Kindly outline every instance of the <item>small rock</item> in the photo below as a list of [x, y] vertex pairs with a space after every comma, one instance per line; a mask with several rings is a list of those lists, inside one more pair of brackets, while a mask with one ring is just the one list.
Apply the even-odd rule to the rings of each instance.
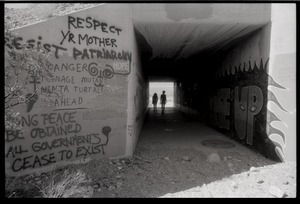
[[93, 188], [98, 188], [99, 186], [99, 184], [95, 184], [94, 183]]
[[234, 159], [235, 162], [240, 162], [242, 161], [238, 159]]
[[226, 164], [228, 165], [228, 167], [232, 168], [233, 166], [233, 164], [231, 163]]
[[251, 167], [250, 170], [252, 172], [259, 172], [259, 169], [255, 168], [256, 167]]
[[110, 191], [116, 188], [113, 186], [109, 186], [108, 189]]
[[263, 180], [259, 180], [257, 183], [261, 184], [265, 182]]
[[123, 168], [121, 167], [116, 167], [120, 170]]
[[89, 193], [93, 192], [94, 188], [92, 186], [88, 186], [87, 188], [87, 192], [91, 192]]
[[231, 168], [229, 168], [229, 171], [234, 172], [235, 172], [235, 169]]
[[164, 157], [164, 159], [169, 161], [169, 158], [168, 157]]
[[238, 186], [236, 182], [234, 181], [231, 182], [231, 187], [234, 189], [238, 189]]
[[115, 176], [116, 179], [121, 179], [123, 177], [120, 175]]
[[286, 196], [286, 193], [280, 189], [274, 186], [271, 186], [269, 190], [269, 193], [274, 196], [278, 198], [282, 198]]
[[184, 161], [191, 161], [191, 160], [188, 156], [184, 156], [182, 157]]
[[290, 183], [287, 181], [282, 184], [287, 185]]
[[123, 163], [121, 164], [125, 164], [125, 160], [120, 161]]
[[38, 181], [42, 179], [39, 177], [34, 178], [35, 181]]
[[122, 182], [117, 182], [116, 186], [117, 184], [117, 188], [121, 188], [123, 186]]
[[97, 191], [100, 192], [101, 190], [101, 188], [98, 188]]
[[209, 155], [207, 160], [209, 161], [207, 162], [213, 163], [214, 162], [219, 163], [221, 160], [218, 154], [214, 153], [213, 153]]
[[40, 176], [42, 174], [39, 172], [34, 172], [34, 176]]

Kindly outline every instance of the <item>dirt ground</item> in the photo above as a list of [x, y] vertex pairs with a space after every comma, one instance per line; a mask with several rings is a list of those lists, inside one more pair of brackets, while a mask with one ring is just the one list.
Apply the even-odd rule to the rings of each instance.
[[[294, 162], [283, 163], [275, 164], [258, 156], [259, 157], [248, 159], [241, 155], [233, 156], [229, 153], [219, 152], [220, 157], [224, 158], [218, 162], [209, 162], [205, 156], [197, 151], [189, 150], [185, 150], [159, 149], [155, 152], [142, 148], [138, 148], [133, 158], [93, 160], [85, 164], [73, 165], [54, 172], [61, 175], [67, 169], [71, 171], [80, 171], [84, 173], [86, 177], [85, 183], [83, 184], [82, 193], [74, 195], [72, 197], [99, 198], [148, 198], [155, 197], [169, 198], [194, 197], [198, 198], [227, 197], [253, 197], [268, 198], [277, 197], [296, 198], [296, 166]], [[45, 181], [51, 177], [51, 173], [44, 173], [40, 175], [30, 175], [20, 178], [15, 182], [14, 195], [12, 191], [7, 192], [7, 196], [16, 197], [41, 197], [40, 189]]]
[[53, 174], [62, 175], [66, 169], [72, 172], [80, 171], [86, 176], [81, 186], [80, 193], [72, 195], [72, 197], [101, 198], [178, 198], [186, 197], [207, 198], [220, 197], [224, 198], [233, 197], [237, 198], [244, 197], [251, 198], [255, 197], [264, 198], [296, 198], [296, 162], [277, 163], [268, 159], [246, 147], [204, 125], [190, 119], [178, 111], [167, 110], [165, 116], [151, 113], [144, 127], [133, 156], [126, 158], [93, 160], [84, 164], [71, 165], [51, 173], [29, 175], [18, 179], [14, 184], [15, 188], [7, 192], [7, 196], [16, 197], [41, 197], [40, 189], [42, 189], [44, 184], [49, 182]]

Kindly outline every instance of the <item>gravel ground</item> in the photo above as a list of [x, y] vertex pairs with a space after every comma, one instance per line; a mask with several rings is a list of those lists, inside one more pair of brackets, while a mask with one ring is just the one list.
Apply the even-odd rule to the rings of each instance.
[[[229, 154], [225, 155], [221, 152], [213, 155], [219, 155], [220, 160], [207, 157], [194, 150], [181, 150], [175, 151], [157, 148], [155, 152], [141, 148], [136, 151], [134, 156], [130, 158], [93, 160], [84, 164], [71, 165], [67, 167], [49, 173], [35, 174], [17, 178], [11, 186], [6, 189], [6, 197], [43, 197], [40, 190], [45, 188], [53, 179], [53, 175], [59, 177], [67, 170], [70, 172], [83, 172], [84, 180], [80, 188], [80, 193], [75, 194], [71, 197], [102, 198], [128, 198], [132, 197], [137, 198], [173, 198], [192, 197], [201, 198], [224, 197], [273, 198], [277, 197], [284, 198], [296, 198], [296, 164], [292, 162], [274, 164], [258, 155], [250, 160], [239, 156], [233, 156]], [[10, 178], [9, 184], [14, 180]]]
[[10, 8], [5, 7], [5, 22], [7, 22], [12, 28], [26, 26], [24, 25], [28, 25], [52, 18], [56, 16], [60, 16], [63, 15], [79, 10], [95, 6], [99, 4], [100, 3], [29, 3], [27, 8], [24, 9]]

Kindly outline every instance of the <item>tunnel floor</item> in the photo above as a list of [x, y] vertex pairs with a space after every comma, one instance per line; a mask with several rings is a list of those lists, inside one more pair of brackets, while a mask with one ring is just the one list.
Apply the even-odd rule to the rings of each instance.
[[200, 123], [190, 116], [174, 108], [166, 108], [165, 115], [160, 115], [160, 108], [158, 108], [158, 112], [154, 113], [151, 107], [138, 142], [136, 152], [145, 150], [150, 151], [155, 151], [160, 149], [171, 150], [173, 149], [178, 150], [185, 150], [198, 151], [207, 156], [212, 153], [223, 154], [225, 156], [229, 154], [236, 157], [243, 156], [258, 158], [264, 158], [261, 154], [257, 153], [234, 140], [206, 125]]
[[[72, 197], [113, 198], [124, 198], [191, 197], [203, 198], [220, 197], [275, 197], [269, 189], [275, 189], [276, 194], [282, 190], [286, 193], [285, 197], [296, 197], [296, 163], [276, 163], [270, 160], [207, 126], [196, 121], [187, 115], [173, 108], [167, 108], [164, 117], [157, 113], [153, 113], [151, 108], [147, 117], [133, 156], [128, 157], [95, 159], [83, 164], [68, 165], [63, 172], [62, 169], [35, 177], [30, 185], [25, 185], [27, 190], [18, 192], [27, 194], [27, 197], [34, 197], [38, 191], [37, 186], [46, 184], [53, 181], [53, 175], [59, 175], [63, 179], [66, 173], [75, 172], [74, 179], [83, 179], [84, 182], [80, 184], [80, 191]], [[25, 188], [24, 183], [33, 178], [29, 175], [16, 181], [21, 189]]]
[[[133, 159], [138, 162], [125, 172], [126, 182], [126, 186], [122, 190], [118, 191], [117, 197], [161, 197], [171, 195], [177, 192], [182, 192], [229, 177], [235, 174], [246, 172], [252, 167], [261, 167], [271, 165], [276, 163], [244, 146], [209, 127], [194, 120], [187, 115], [173, 108], [166, 108], [165, 116], [161, 116], [159, 108], [158, 113], [154, 113], [152, 108], [149, 112], [134, 153]], [[185, 195], [200, 197], [212, 197], [212, 195], [205, 195], [204, 191]], [[246, 197], [252, 194], [254, 197], [261, 196], [257, 191], [253, 190]], [[227, 194], [219, 194], [219, 195], [227, 197]], [[254, 175], [252, 179], [258, 179]], [[224, 186], [225, 191], [228, 186]], [[231, 185], [227, 183], [223, 185]]]

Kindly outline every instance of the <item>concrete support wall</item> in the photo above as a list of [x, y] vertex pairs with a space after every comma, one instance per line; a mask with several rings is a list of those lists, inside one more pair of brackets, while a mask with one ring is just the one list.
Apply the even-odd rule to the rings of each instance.
[[271, 25], [268, 24], [232, 48], [224, 55], [221, 66], [216, 73], [215, 86], [211, 94], [209, 104], [211, 116], [210, 123], [220, 129], [221, 131], [247, 146], [256, 150], [266, 156], [275, 160], [280, 160], [276, 154], [274, 145], [267, 135], [267, 114], [268, 92], [267, 88], [269, 76], [268, 73], [269, 64], [270, 34]]
[[[217, 129], [247, 146], [274, 160], [281, 161], [291, 160], [295, 161], [296, 157], [296, 50], [296, 22], [295, 5], [291, 4], [280, 5], [274, 4], [271, 8], [272, 13], [271, 22], [267, 25], [252, 34], [227, 51], [220, 59], [216, 57], [215, 61], [222, 61], [217, 69], [213, 80], [205, 80], [206, 88], [201, 80], [184, 79], [180, 79], [176, 82], [175, 89], [175, 101], [176, 107], [180, 110], [203, 120]], [[214, 69], [208, 61], [205, 67]], [[203, 62], [194, 63], [200, 68]], [[206, 76], [209, 78], [210, 74]]]
[[[65, 95], [61, 98], [47, 98], [40, 94], [29, 103], [17, 106], [15, 110], [21, 112], [23, 127], [25, 131], [21, 137], [15, 130], [6, 130], [5, 151], [5, 157], [6, 173], [16, 175], [30, 173], [37, 170], [42, 172], [74, 162], [85, 162], [92, 158], [125, 156], [129, 151], [125, 144], [135, 143], [139, 131], [134, 133], [134, 139], [127, 140], [127, 134], [130, 128], [140, 129], [142, 118], [139, 114], [143, 109], [140, 100], [146, 89], [137, 89], [136, 87], [145, 87], [144, 81], [138, 82], [140, 75], [136, 68], [140, 69], [132, 26], [131, 11], [128, 5], [122, 4], [104, 4], [99, 6], [73, 13], [21, 28], [17, 30], [19, 38], [13, 43], [16, 47], [20, 43], [28, 42], [35, 45], [39, 44], [53, 53], [48, 69], [54, 74], [55, 78], [51, 81], [44, 79], [31, 79], [28, 88], [31, 93], [36, 90], [40, 93], [55, 89], [62, 90]], [[137, 123], [132, 123], [132, 116], [127, 115], [133, 108], [134, 103], [134, 118]], [[128, 80], [134, 80], [130, 85]]]
[[129, 29], [131, 30], [132, 42], [132, 48], [134, 55], [132, 63], [132, 70], [131, 74], [128, 79], [128, 106], [127, 111], [128, 115], [127, 122], [127, 128], [126, 151], [126, 156], [132, 156], [134, 151], [140, 134], [143, 126], [145, 117], [148, 110], [148, 106], [149, 100], [148, 96], [149, 94], [149, 84], [142, 70], [142, 66], [136, 39], [134, 32], [133, 23]]
[[262, 154], [275, 160], [286, 161], [296, 161], [296, 18], [295, 5], [291, 4], [280, 5], [274, 4], [271, 8], [271, 23], [262, 28], [252, 36], [240, 43], [230, 50], [224, 59], [222, 67], [217, 73], [217, 81], [219, 86], [214, 97], [210, 100], [210, 105], [213, 117], [211, 121], [217, 126], [228, 131], [228, 135], [232, 136], [246, 145], [261, 152]]
[[200, 122], [205, 123], [207, 115], [206, 111], [208, 104], [208, 92], [207, 87], [200, 82], [199, 81], [195, 81], [189, 80], [189, 81], [180, 79], [182, 80], [176, 80], [174, 87], [174, 107], [183, 112], [192, 116], [197, 120], [202, 121]]
[[272, 22], [271, 26], [269, 71], [268, 73], [270, 77], [268, 81], [268, 95], [267, 118], [267, 134], [276, 146], [276, 152], [282, 161], [296, 161], [296, 80], [296, 4], [272, 4]]

